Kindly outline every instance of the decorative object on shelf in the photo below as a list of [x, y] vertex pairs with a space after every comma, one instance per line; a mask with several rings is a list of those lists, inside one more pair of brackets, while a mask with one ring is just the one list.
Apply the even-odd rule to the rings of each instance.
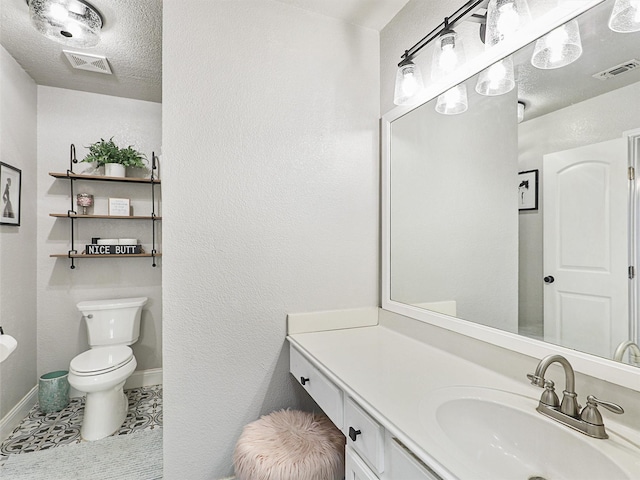
[[46, 37], [59, 43], [82, 48], [92, 47], [98, 44], [100, 40], [100, 31], [103, 26], [104, 21], [99, 11], [85, 0], [27, 0], [31, 20], [35, 28]]
[[0, 225], [5, 225], [20, 226], [21, 204], [21, 170], [4, 163], [0, 162], [0, 187], [2, 191], [2, 202], [0, 205]]
[[112, 137], [106, 142], [103, 138], [98, 142], [96, 142], [89, 146], [89, 153], [81, 162], [95, 163], [99, 167], [104, 165], [105, 169], [105, 176], [112, 177], [125, 177], [125, 167], [141, 168], [145, 169], [146, 156], [136, 150], [131, 145], [125, 148], [121, 148], [116, 145]]
[[88, 255], [127, 255], [144, 253], [141, 245], [132, 245], [110, 244], [88, 244], [85, 248], [85, 253]]
[[93, 195], [86, 193], [81, 193], [77, 194], [77, 205], [83, 208], [83, 212], [82, 213], [83, 215], [87, 215], [87, 207], [91, 207], [94, 203], [94, 199]]
[[109, 198], [109, 216], [130, 216], [130, 200], [125, 198]]

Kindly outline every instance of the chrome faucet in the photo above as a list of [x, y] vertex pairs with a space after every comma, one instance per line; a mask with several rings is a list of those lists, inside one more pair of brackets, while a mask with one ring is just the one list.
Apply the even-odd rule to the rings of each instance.
[[[597, 407], [601, 405], [613, 412], [619, 414], [625, 413], [622, 407], [614, 403], [599, 400], [590, 394], [587, 398], [587, 405], [580, 412], [580, 406], [577, 401], [577, 395], [575, 391], [575, 373], [567, 359], [559, 355], [549, 355], [541, 360], [536, 368], [535, 373], [526, 375], [532, 384], [545, 389], [536, 408], [538, 412], [591, 437], [603, 439], [608, 438], [605, 429], [602, 417]], [[553, 363], [558, 363], [564, 368], [565, 376], [565, 387], [562, 402], [560, 402], [554, 388], [554, 382], [545, 379], [546, 370]]]

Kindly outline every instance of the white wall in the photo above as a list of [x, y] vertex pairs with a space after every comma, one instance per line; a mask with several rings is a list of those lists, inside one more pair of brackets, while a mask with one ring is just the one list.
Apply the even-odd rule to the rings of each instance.
[[[69, 181], [51, 178], [48, 172], [65, 172], [69, 165], [69, 151], [71, 142], [76, 145], [78, 159], [82, 160], [88, 151], [85, 147], [101, 138], [107, 139], [113, 136], [116, 143], [122, 146], [132, 145], [150, 158], [152, 151], [159, 151], [161, 143], [161, 104], [49, 87], [38, 86], [38, 281], [38, 374], [59, 369], [67, 369], [71, 358], [88, 348], [86, 328], [75, 306], [78, 301], [111, 298], [145, 296], [150, 298], [143, 313], [140, 339], [133, 347], [139, 370], [161, 367], [162, 296], [161, 289], [162, 267], [153, 268], [148, 258], [98, 259], [80, 259], [75, 262], [76, 268], [71, 271], [69, 259], [50, 259], [49, 254], [66, 253], [69, 248], [70, 220], [51, 218], [49, 213], [66, 213], [70, 206]], [[127, 220], [88, 220], [77, 220], [76, 241], [79, 252], [92, 237], [113, 238], [138, 238], [147, 250], [151, 247], [151, 221]], [[94, 214], [107, 214], [107, 197], [129, 197], [136, 215], [151, 215], [150, 186], [77, 181], [74, 185], [74, 195], [80, 192], [92, 193], [95, 197]], [[81, 173], [89, 164], [78, 163], [73, 170]]]
[[[522, 123], [519, 127], [518, 140], [520, 170], [543, 169], [543, 155], [550, 153], [622, 137], [624, 131], [640, 128], [638, 113], [640, 109], [640, 83], [636, 83], [540, 117]], [[543, 284], [541, 280], [544, 275], [542, 268], [543, 257], [542, 244], [543, 210], [539, 210], [520, 215], [520, 315], [521, 327], [527, 331], [542, 335], [543, 303]], [[543, 190], [541, 185], [538, 205], [542, 206], [542, 198]]]
[[379, 168], [378, 152], [379, 82], [378, 33], [269, 0], [221, 1], [188, 0], [183, 2], [164, 2], [163, 59], [164, 246], [164, 338], [165, 478], [218, 479], [232, 473], [232, 452], [243, 425], [275, 409], [296, 406], [303, 396], [289, 375], [285, 341], [286, 313], [378, 305], [378, 210]]
[[4, 327], [4, 331], [17, 339], [18, 347], [10, 357], [0, 365], [0, 419], [4, 417], [36, 383], [36, 222], [36, 118], [37, 94], [36, 85], [4, 48], [0, 46], [0, 161], [22, 170], [21, 226], [0, 226], [0, 325]]

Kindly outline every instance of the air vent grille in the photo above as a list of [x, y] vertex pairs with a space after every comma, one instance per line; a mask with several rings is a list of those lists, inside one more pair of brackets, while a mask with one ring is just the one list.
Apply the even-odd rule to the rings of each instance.
[[107, 74], [112, 74], [107, 58], [103, 56], [80, 53], [63, 50], [63, 51], [72, 67], [77, 69]]
[[632, 59], [628, 61], [620, 64], [607, 69], [601, 72], [594, 74], [593, 77], [598, 79], [605, 80], [613, 78], [630, 71], [640, 67], [640, 61], [636, 59]]

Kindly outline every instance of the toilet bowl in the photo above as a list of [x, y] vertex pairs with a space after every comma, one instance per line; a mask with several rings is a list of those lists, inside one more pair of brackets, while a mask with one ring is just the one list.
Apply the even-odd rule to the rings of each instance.
[[85, 352], [77, 356], [71, 361], [68, 378], [69, 384], [78, 390], [86, 393], [83, 422], [81, 428], [81, 435], [84, 440], [94, 441], [112, 434], [124, 423], [128, 408], [128, 401], [123, 391], [123, 387], [128, 377], [135, 371], [137, 364], [131, 348], [124, 346], [113, 346], [111, 347], [98, 347]]
[[123, 389], [125, 382], [133, 373], [138, 365], [130, 345], [139, 339], [141, 309], [146, 303], [147, 297], [135, 298], [82, 302], [77, 305], [87, 325], [90, 350], [79, 354], [70, 361], [68, 381], [70, 385], [80, 392], [86, 393], [83, 421], [81, 427], [81, 436], [84, 440], [91, 441], [100, 439], [115, 433], [125, 420], [128, 408], [128, 401]]

